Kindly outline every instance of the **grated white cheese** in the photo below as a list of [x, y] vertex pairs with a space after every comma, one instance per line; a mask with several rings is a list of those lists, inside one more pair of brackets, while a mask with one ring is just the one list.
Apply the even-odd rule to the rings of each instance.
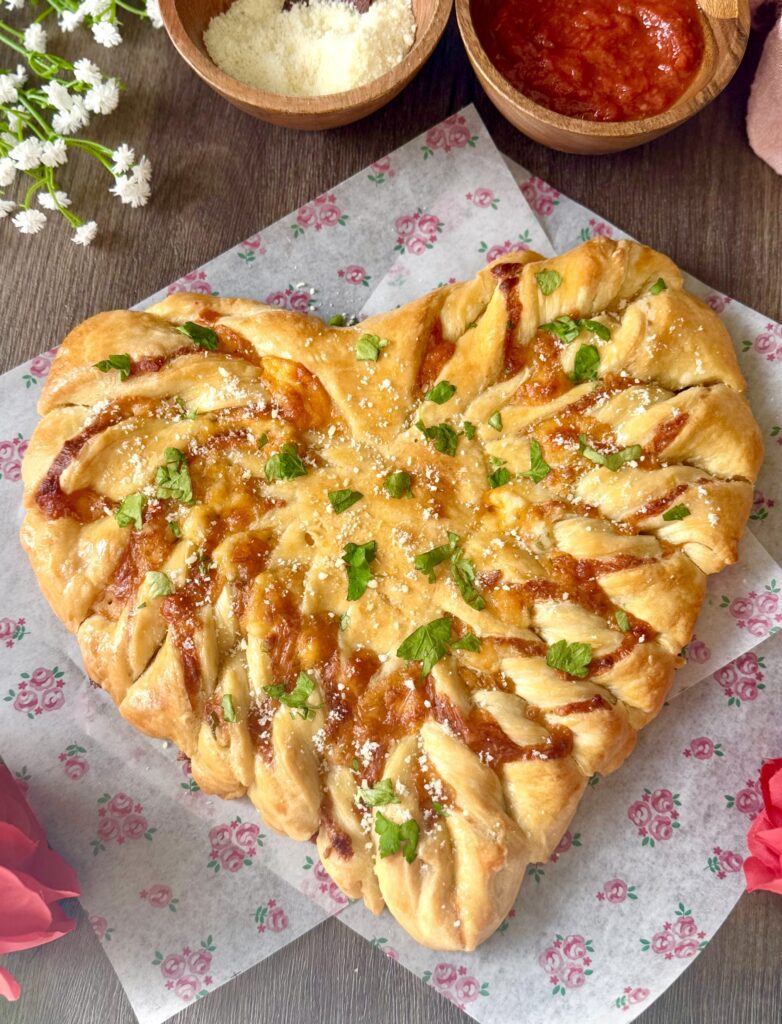
[[211, 58], [221, 69], [245, 84], [281, 95], [316, 96], [342, 92], [373, 80], [396, 66], [410, 50], [415, 39], [416, 27], [410, 0], [376, 0], [363, 15], [352, 6], [338, 0], [313, 0], [308, 4], [295, 4], [287, 11], [283, 11], [281, 0], [235, 0], [224, 13], [212, 18], [204, 34], [204, 43]]

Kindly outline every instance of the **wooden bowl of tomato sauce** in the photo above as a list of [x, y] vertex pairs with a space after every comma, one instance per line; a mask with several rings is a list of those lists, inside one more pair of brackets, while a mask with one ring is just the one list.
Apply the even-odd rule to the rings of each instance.
[[588, 154], [615, 152], [648, 142], [691, 118], [720, 93], [736, 71], [746, 48], [750, 21], [749, 0], [598, 0], [455, 0], [459, 28], [473, 69], [492, 102], [515, 127], [538, 142], [561, 151]]

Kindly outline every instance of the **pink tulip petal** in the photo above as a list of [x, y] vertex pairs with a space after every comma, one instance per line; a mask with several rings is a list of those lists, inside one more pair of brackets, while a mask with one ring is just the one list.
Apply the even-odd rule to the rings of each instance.
[[21, 993], [21, 988], [19, 984], [9, 971], [0, 966], [0, 996], [2, 996], [7, 1000], [12, 1002], [18, 1000]]

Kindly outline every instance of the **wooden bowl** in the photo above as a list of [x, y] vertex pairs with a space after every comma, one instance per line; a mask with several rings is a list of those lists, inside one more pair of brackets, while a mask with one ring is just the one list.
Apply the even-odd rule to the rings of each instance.
[[560, 151], [584, 154], [601, 154], [619, 151], [643, 144], [678, 126], [697, 113], [721, 92], [733, 76], [743, 56], [748, 38], [750, 17], [749, 0], [698, 0], [705, 39], [704, 57], [699, 71], [689, 89], [670, 109], [658, 115], [638, 120], [621, 122], [595, 122], [561, 115], [535, 102], [514, 88], [490, 61], [474, 29], [473, 12], [482, 13], [495, 0], [456, 0], [457, 21], [469, 59], [482, 86], [497, 109], [519, 130], [536, 141]]
[[212, 17], [225, 12], [232, 0], [160, 0], [160, 10], [165, 28], [178, 53], [204, 81], [229, 102], [255, 117], [284, 127], [312, 130], [326, 129], [351, 123], [374, 112], [394, 98], [410, 81], [429, 57], [444, 31], [452, 6], [452, 0], [411, 0], [417, 29], [414, 45], [404, 59], [393, 69], [365, 85], [343, 92], [317, 97], [286, 96], [265, 91], [243, 84], [220, 69], [210, 58], [203, 43], [203, 34]]

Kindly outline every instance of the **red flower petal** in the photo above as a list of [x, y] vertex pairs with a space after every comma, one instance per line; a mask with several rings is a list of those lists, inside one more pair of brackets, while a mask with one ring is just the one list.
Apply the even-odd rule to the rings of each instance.
[[19, 999], [21, 991], [19, 984], [10, 972], [0, 966], [0, 995], [9, 1001], [15, 1001]]

